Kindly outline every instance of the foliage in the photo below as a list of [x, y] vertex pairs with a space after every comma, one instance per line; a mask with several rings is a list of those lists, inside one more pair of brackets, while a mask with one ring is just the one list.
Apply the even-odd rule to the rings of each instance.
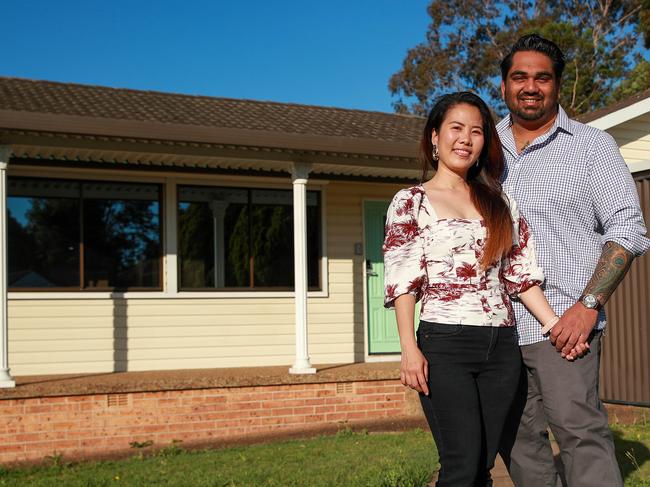
[[[566, 55], [567, 63], [562, 81], [561, 104], [571, 116], [601, 107], [610, 101], [613, 92], [641, 60], [638, 51], [639, 36], [645, 34], [646, 44], [650, 39], [649, 0], [509, 0], [493, 2], [478, 0], [467, 0], [461, 3], [442, 0], [432, 0], [427, 10], [432, 20], [424, 41], [408, 51], [401, 69], [390, 78], [389, 88], [396, 97], [395, 111], [426, 115], [434, 99], [445, 91], [474, 90], [485, 96], [492, 105], [503, 111], [504, 106], [501, 100], [499, 63], [516, 39], [522, 35], [535, 32], [556, 42]], [[622, 90], [627, 93], [636, 88], [650, 87], [650, 80], [646, 79], [641, 83]]]
[[642, 60], [635, 67], [617, 87], [613, 92], [610, 98], [612, 103], [613, 102], [627, 98], [643, 90], [650, 88], [650, 61]]

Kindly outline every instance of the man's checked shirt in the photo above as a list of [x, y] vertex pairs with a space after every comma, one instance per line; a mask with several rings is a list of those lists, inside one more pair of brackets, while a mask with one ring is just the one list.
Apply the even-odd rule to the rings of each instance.
[[[544, 292], [552, 308], [560, 316], [579, 299], [594, 271], [606, 241], [616, 242], [637, 257], [650, 248], [634, 182], [614, 140], [609, 134], [570, 119], [560, 106], [559, 112], [552, 129], [533, 141], [521, 154], [517, 153], [509, 116], [500, 121], [497, 127], [506, 160], [506, 167], [503, 179], [504, 190], [515, 199], [522, 215], [530, 226], [536, 245], [538, 262], [546, 277]], [[540, 332], [542, 327], [520, 302], [513, 302], [520, 345], [532, 344], [546, 339]], [[606, 323], [605, 312], [601, 309], [596, 329], [603, 329]]]

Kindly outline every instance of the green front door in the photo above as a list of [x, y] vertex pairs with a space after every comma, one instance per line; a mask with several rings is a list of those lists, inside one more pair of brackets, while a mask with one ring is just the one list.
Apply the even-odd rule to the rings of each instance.
[[[389, 201], [365, 201], [364, 206], [365, 244], [365, 255], [366, 259], [365, 266], [367, 284], [368, 348], [369, 354], [400, 353], [399, 338], [394, 310], [388, 310], [383, 307], [384, 295], [384, 267], [382, 249], [387, 210], [389, 205]], [[416, 307], [416, 324], [419, 313], [419, 303]]]

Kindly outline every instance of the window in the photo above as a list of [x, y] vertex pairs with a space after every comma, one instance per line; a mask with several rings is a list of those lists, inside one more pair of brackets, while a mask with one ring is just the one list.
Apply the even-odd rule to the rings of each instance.
[[10, 177], [8, 181], [8, 242], [9, 288], [15, 290], [161, 290], [161, 260], [162, 254], [160, 212], [160, 185], [108, 182], [85, 182], [65, 180]]
[[[294, 285], [293, 217], [293, 196], [291, 190], [274, 190], [189, 186], [179, 186], [179, 224], [178, 228], [180, 283], [180, 289], [187, 290], [229, 289], [282, 289], [291, 290]], [[308, 285], [310, 289], [320, 289], [321, 234], [320, 229], [320, 192], [307, 191], [307, 225]]]

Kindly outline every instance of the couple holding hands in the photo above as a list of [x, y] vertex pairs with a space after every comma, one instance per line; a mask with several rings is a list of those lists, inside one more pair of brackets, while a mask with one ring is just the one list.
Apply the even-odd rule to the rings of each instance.
[[[538, 487], [623, 486], [606, 415], [598, 394], [601, 336], [605, 326], [604, 305], [635, 259], [650, 248], [634, 182], [614, 140], [608, 134], [570, 119], [558, 103], [560, 83], [565, 62], [563, 54], [555, 43], [534, 34], [520, 38], [501, 62], [502, 93], [510, 114], [496, 125], [486, 104], [476, 95], [465, 91], [442, 96], [431, 110], [421, 140], [423, 165], [422, 184], [397, 192], [388, 210], [384, 247], [386, 306], [395, 308], [402, 352], [401, 382], [417, 390], [440, 455], [439, 487], [491, 487], [491, 472], [497, 453], [501, 454], [516, 487]], [[549, 426], [558, 444], [565, 477], [562, 481], [555, 468], [548, 432]], [[414, 336], [415, 302], [421, 301], [420, 323]], [[424, 181], [431, 168], [434, 176]]]

